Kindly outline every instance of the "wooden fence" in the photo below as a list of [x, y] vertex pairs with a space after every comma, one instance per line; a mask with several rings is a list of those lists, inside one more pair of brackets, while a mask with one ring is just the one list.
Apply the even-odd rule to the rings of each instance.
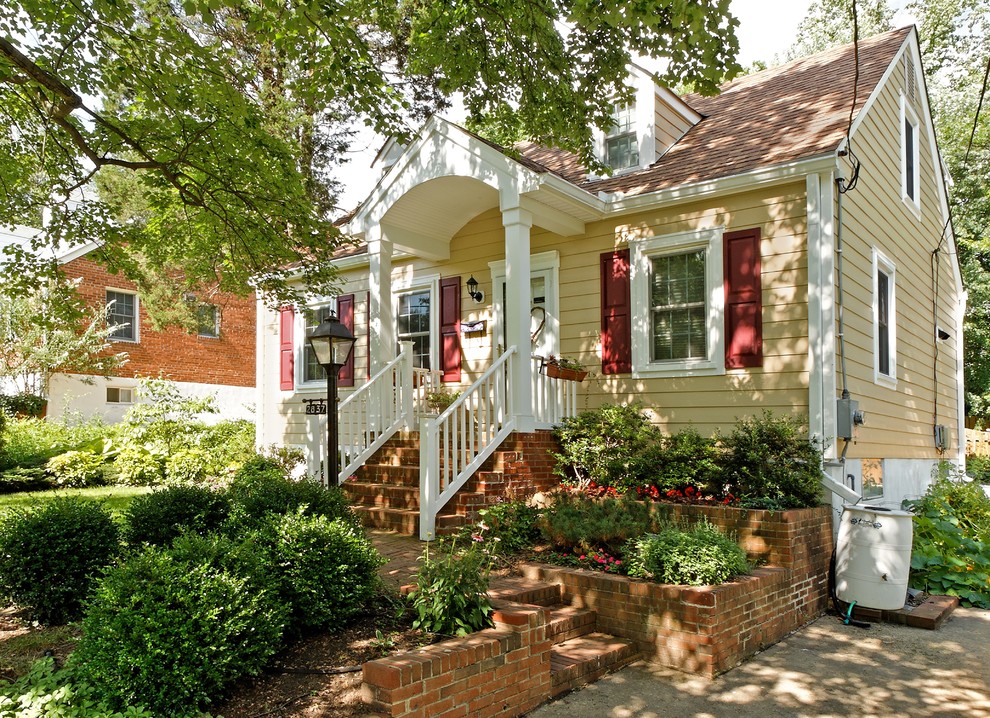
[[990, 457], [990, 431], [985, 431], [967, 428], [965, 431], [966, 451], [966, 456]]

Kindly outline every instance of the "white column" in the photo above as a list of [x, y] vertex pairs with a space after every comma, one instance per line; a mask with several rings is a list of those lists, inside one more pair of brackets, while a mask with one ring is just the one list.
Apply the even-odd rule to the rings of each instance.
[[391, 288], [391, 277], [393, 246], [391, 242], [382, 236], [381, 227], [376, 227], [369, 233], [368, 242], [369, 264], [369, 360], [371, 364], [372, 375], [396, 356], [396, 336]]
[[517, 207], [502, 210], [502, 214], [505, 231], [506, 280], [506, 323], [508, 344], [517, 346], [517, 354], [512, 358], [513, 392], [513, 403], [518, 432], [531, 432], [535, 430], [532, 390], [532, 369], [530, 338], [530, 309], [532, 301], [530, 279], [531, 272], [530, 251], [530, 230], [532, 226], [532, 215], [527, 211]]

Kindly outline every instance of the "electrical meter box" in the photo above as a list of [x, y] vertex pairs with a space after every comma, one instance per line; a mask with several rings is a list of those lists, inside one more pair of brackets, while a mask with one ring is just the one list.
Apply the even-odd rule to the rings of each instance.
[[837, 413], [836, 422], [837, 438], [845, 440], [852, 440], [854, 437], [854, 430], [855, 426], [864, 423], [863, 415], [859, 410], [858, 405], [858, 401], [846, 398], [841, 398], [837, 400]]

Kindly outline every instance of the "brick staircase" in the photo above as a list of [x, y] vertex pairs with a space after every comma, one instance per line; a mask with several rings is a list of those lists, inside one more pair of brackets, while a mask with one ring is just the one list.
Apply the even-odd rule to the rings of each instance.
[[[365, 527], [395, 531], [406, 535], [419, 536], [419, 471], [420, 454], [418, 433], [405, 433], [394, 436], [365, 463], [353, 476], [344, 482], [343, 488], [357, 514], [361, 516]], [[507, 492], [506, 472], [519, 464], [523, 453], [522, 441], [513, 441], [511, 437], [500, 450], [494, 453], [437, 516], [436, 527], [438, 535], [447, 534], [476, 519], [476, 511]]]
[[593, 610], [571, 606], [562, 601], [562, 585], [535, 583], [521, 579], [508, 579], [501, 582], [488, 593], [493, 600], [549, 607], [550, 617], [546, 627], [546, 638], [553, 644], [550, 650], [551, 698], [596, 680], [640, 658], [640, 653], [633, 642], [597, 631], [597, 613]]

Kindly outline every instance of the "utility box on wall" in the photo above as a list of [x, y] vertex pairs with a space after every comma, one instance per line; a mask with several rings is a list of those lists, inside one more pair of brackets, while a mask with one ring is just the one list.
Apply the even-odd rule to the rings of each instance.
[[838, 439], [849, 440], [854, 439], [854, 430], [856, 426], [865, 424], [865, 413], [859, 410], [858, 405], [858, 401], [847, 398], [839, 398], [837, 402], [836, 431]]

